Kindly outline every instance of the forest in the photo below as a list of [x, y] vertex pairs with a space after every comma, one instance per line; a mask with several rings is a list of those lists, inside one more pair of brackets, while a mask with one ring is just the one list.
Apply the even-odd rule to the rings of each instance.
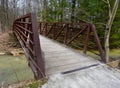
[[57, 22], [67, 22], [78, 23], [81, 21], [92, 23], [96, 26], [97, 32], [103, 48], [105, 49], [106, 57], [107, 58], [109, 58], [109, 48], [112, 49], [119, 49], [120, 47], [120, 24], [119, 26], [120, 20], [120, 9], [119, 0], [88, 0], [86, 3], [86, 0], [1, 0], [0, 3], [0, 18], [1, 16], [0, 22], [1, 32], [12, 30], [12, 26], [13, 22], [16, 18], [20, 16], [31, 12], [35, 12], [37, 15], [37, 17], [38, 21]]
[[[60, 26], [62, 30], [59, 34], [61, 37], [55, 39], [59, 42], [62, 43], [64, 42], [65, 33], [69, 32], [68, 40], [72, 39], [80, 30], [85, 29], [85, 31], [79, 35], [75, 37], [76, 41], [72, 41], [71, 45], [68, 45], [69, 49], [65, 52], [64, 48], [61, 55], [58, 48], [58, 51], [53, 51], [57, 48], [52, 45], [50, 47], [51, 51], [49, 52], [51, 56], [50, 57], [48, 53], [48, 71], [55, 64], [56, 69], [54, 70], [59, 70], [59, 63], [63, 65], [60, 66], [63, 68], [64, 64], [62, 63], [67, 63], [65, 65], [69, 65], [75, 68], [76, 71], [81, 70], [80, 74], [73, 74], [73, 79], [77, 80], [82, 85], [83, 78], [78, 77], [85, 77], [86, 83], [90, 84], [95, 83], [96, 86], [90, 88], [96, 88], [97, 83], [101, 86], [106, 86], [102, 83], [111, 85], [116, 83], [120, 84], [119, 80], [120, 76], [116, 76], [116, 69], [119, 70], [120, 68], [120, 0], [0, 0], [0, 87], [5, 84], [9, 84], [20, 82], [26, 80], [32, 81], [28, 85], [32, 88], [37, 88], [37, 86], [41, 86], [47, 82], [49, 85], [49, 81], [55, 83], [56, 83], [58, 80], [58, 84], [65, 84], [64, 79], [62, 79], [62, 83], [59, 82], [62, 77], [58, 74], [49, 79], [45, 73], [42, 80], [36, 81], [32, 79], [35, 78], [36, 73], [38, 77], [37, 71], [41, 70], [41, 68], [36, 68], [38, 69], [32, 72], [37, 72], [33, 75], [33, 74], [29, 67], [32, 60], [38, 62], [37, 66], [33, 66], [33, 69], [39, 65], [43, 64], [45, 63], [40, 60], [40, 64], [36, 59], [46, 59], [43, 51], [37, 52], [42, 49], [41, 47], [42, 43], [40, 42], [35, 46], [35, 40], [40, 41], [33, 37], [33, 29], [37, 29], [36, 33], [40, 33], [40, 23], [45, 23], [49, 22], [51, 24], [56, 22], [63, 23], [61, 22], [73, 24], [65, 26], [65, 24], [59, 25], [51, 31], [51, 35], [47, 36], [53, 38], [55, 33], [56, 37]], [[17, 39], [14, 34], [16, 30], [14, 29], [18, 29], [16, 35], [22, 35], [21, 40], [23, 36], [24, 36], [26, 47], [31, 47], [33, 48], [28, 48], [29, 52], [29, 57], [31, 54], [31, 61], [30, 58], [25, 59], [25, 53], [22, 49]], [[35, 14], [37, 18], [37, 22], [35, 21], [31, 21], [32, 18], [31, 14], [27, 22], [24, 18], [20, 20], [23, 25], [19, 25], [15, 28], [15, 23], [17, 18], [18, 18], [29, 13]], [[86, 54], [86, 52], [80, 53], [84, 48], [85, 42], [88, 39], [89, 44], [86, 44], [86, 47], [92, 51], [99, 54], [95, 56], [88, 51]], [[96, 31], [100, 40], [100, 44], [101, 52], [99, 52], [99, 48], [94, 35]], [[82, 29], [79, 23], [83, 23], [87, 23], [93, 26], [86, 27]], [[80, 42], [84, 43], [82, 49], [79, 49], [75, 47], [75, 44], [80, 46]], [[47, 53], [46, 47], [50, 45], [50, 41], [46, 43], [43, 43], [44, 47]], [[102, 61], [99, 56], [100, 56], [102, 51], [105, 61]], [[66, 82], [68, 86], [71, 84], [67, 83], [70, 81], [72, 86], [74, 84], [74, 80], [73, 82], [68, 79]], [[48, 27], [48, 32], [53, 27], [47, 24], [46, 31]], [[41, 49], [37, 48], [35, 53], [35, 47], [39, 44]], [[32, 23], [36, 23], [35, 28], [32, 28]], [[37, 57], [36, 52], [42, 55], [38, 58]], [[91, 29], [95, 24], [95, 32]], [[82, 70], [85, 71], [85, 75], [81, 75]], [[74, 48], [75, 52], [72, 51], [70, 47]], [[24, 85], [28, 83], [26, 82], [20, 83]], [[81, 56], [76, 53], [77, 50]], [[45, 40], [44, 37], [41, 37], [41, 39]], [[91, 67], [95, 66], [92, 71]], [[70, 32], [65, 30], [70, 29]], [[99, 81], [95, 82], [96, 78]], [[54, 56], [52, 58], [51, 52]], [[64, 71], [62, 75], [66, 74]], [[56, 34], [53, 30], [57, 31]], [[73, 30], [77, 28], [79, 30]], [[86, 40], [85, 38], [88, 32]], [[72, 52], [69, 55], [69, 51]], [[76, 66], [72, 66], [73, 63]], [[69, 71], [74, 71], [75, 70], [74, 69]], [[84, 70], [88, 68], [90, 70]], [[115, 78], [119, 78], [117, 81]], [[55, 86], [52, 83], [51, 86]], [[85, 83], [84, 86], [88, 86]], [[26, 88], [25, 86], [20, 88]], [[90, 37], [88, 36], [91, 32]], [[117, 74], [119, 75], [120, 70]], [[48, 88], [47, 87], [41, 87], [43, 88]], [[86, 30], [91, 30], [87, 32]], [[42, 36], [42, 32], [41, 35], [36, 36]], [[109, 88], [114, 88], [113, 86]], [[78, 87], [74, 88], [79, 88], [79, 84]], [[77, 26], [74, 24], [78, 24]], [[93, 48], [89, 48], [89, 46]], [[46, 70], [46, 68], [42, 67]], [[79, 81], [76, 79], [80, 79]], [[50, 88], [54, 88], [48, 86]], [[89, 86], [85, 88], [89, 88]], [[101, 62], [97, 61], [100, 60]], [[113, 67], [114, 69], [110, 68]], [[43, 27], [44, 30], [44, 24]], [[63, 42], [60, 42], [62, 40]], [[90, 56], [90, 58], [87, 57]], [[56, 63], [53, 62], [56, 61]], [[92, 78], [92, 81], [90, 80]], [[34, 18], [36, 21], [35, 17]], [[42, 25], [41, 28], [42, 30]], [[57, 88], [59, 87], [54, 87]], [[70, 87], [73, 88], [75, 87]], [[103, 87], [98, 87], [101, 88]]]
[[31, 12], [35, 12], [37, 15], [37, 17], [38, 21], [57, 22], [66, 22], [79, 23], [81, 20], [84, 21], [92, 23], [96, 26], [97, 32], [98, 34], [103, 47], [107, 51], [109, 51], [107, 47], [110, 47], [110, 49], [119, 48], [120, 48], [120, 24], [119, 26], [120, 20], [120, 9], [119, 0], [79, 0], [1, 0], [0, 3], [0, 18], [1, 16], [0, 22], [1, 32], [6, 32], [4, 31], [12, 30], [12, 26], [13, 22], [16, 18], [20, 16]]

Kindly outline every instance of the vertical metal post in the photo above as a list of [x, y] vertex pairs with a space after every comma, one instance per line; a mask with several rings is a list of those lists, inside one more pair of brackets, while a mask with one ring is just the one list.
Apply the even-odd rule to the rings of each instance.
[[102, 48], [102, 47], [99, 40], [97, 33], [95, 29], [95, 27], [92, 23], [91, 26], [91, 31], [93, 31], [95, 40], [99, 51], [100, 53], [101, 59], [102, 57], [102, 62], [106, 62]]
[[40, 35], [42, 32], [42, 23], [40, 21], [39, 26]]
[[[37, 68], [37, 74], [38, 72], [37, 79], [43, 78], [43, 75], [45, 75], [44, 63], [42, 58], [42, 54], [40, 44], [39, 36], [37, 26], [37, 22], [36, 15], [33, 13], [31, 13], [31, 20], [32, 24], [33, 36], [34, 40], [33, 38], [34, 42], [34, 47], [36, 56], [33, 56], [36, 58], [35, 61], [37, 65], [40, 69]], [[40, 70], [41, 70], [41, 71], [40, 72]]]
[[56, 25], [58, 24], [54, 23], [54, 27], [52, 29], [52, 38], [55, 39], [55, 37], [56, 33], [55, 35], [56, 29]]
[[88, 45], [90, 34], [91, 29], [90, 28], [90, 24], [87, 29], [85, 42], [83, 52], [83, 53], [87, 54], [86, 53], [88, 46]]
[[48, 29], [47, 30], [48, 26], [47, 27], [48, 23], [45, 23], [45, 36], [47, 36], [47, 31]]
[[65, 24], [66, 28], [65, 29], [64, 38], [64, 42], [63, 40], [64, 44], [67, 44], [68, 32], [69, 28], [69, 24]]

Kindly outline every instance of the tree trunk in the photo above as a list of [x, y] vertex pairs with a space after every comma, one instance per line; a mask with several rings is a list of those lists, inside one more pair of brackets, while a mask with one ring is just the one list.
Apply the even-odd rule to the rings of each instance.
[[31, 4], [31, 0], [26, 0], [27, 8], [27, 13], [30, 13], [32, 11]]
[[75, 12], [75, 10], [76, 0], [72, 0], [72, 4], [71, 11], [71, 22], [75, 22], [74, 16]]
[[47, 7], [48, 3], [47, 5], [47, 0], [44, 0], [43, 3], [43, 10], [46, 12], [42, 15], [45, 15], [42, 17], [44, 21], [48, 21], [46, 20], [47, 18], [47, 14], [48, 16], [47, 11]]
[[110, 33], [113, 22], [114, 19], [118, 8], [119, 0], [115, 0], [112, 10], [112, 12], [110, 8], [111, 8], [109, 1], [110, 0], [107, 0], [109, 8], [109, 19], [106, 25], [105, 36], [105, 54], [106, 62], [109, 62], [109, 43]]

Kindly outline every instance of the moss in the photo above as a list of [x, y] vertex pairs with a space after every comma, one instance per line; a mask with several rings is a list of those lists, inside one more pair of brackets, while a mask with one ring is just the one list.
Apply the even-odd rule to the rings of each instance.
[[30, 68], [28, 67], [26, 58], [24, 58], [26, 57], [22, 55], [22, 56], [17, 57], [9, 55], [2, 55], [4, 56], [0, 56], [0, 86], [3, 81], [4, 81], [8, 83], [8, 84], [12, 84], [16, 82], [18, 82], [18, 81], [15, 74], [16, 73], [19, 80], [20, 81], [32, 79], [34, 78], [33, 75], [33, 74]]
[[45, 79], [42, 79], [38, 81], [34, 81], [27, 85], [27, 87], [32, 88], [36, 88], [40, 87], [46, 83], [47, 81], [47, 79], [43, 78]]

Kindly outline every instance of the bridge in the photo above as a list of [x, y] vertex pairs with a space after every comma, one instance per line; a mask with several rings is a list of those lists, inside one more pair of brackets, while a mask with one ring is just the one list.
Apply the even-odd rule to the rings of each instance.
[[[111, 86], [112, 87], [108, 87], [108, 84], [104, 87], [109, 88], [118, 88], [120, 84], [119, 76], [115, 74], [120, 74], [116, 71], [113, 72], [114, 69], [110, 70], [108, 66], [104, 64], [106, 62], [104, 57], [104, 53], [98, 36], [94, 25], [93, 24], [82, 21], [78, 23], [67, 23], [57, 22], [53, 23], [47, 22], [41, 22], [37, 23], [36, 15], [33, 13], [31, 13], [20, 17], [14, 21], [13, 26], [13, 31], [15, 35], [20, 43], [22, 48], [23, 48], [25, 55], [28, 61], [28, 64], [32, 70], [34, 74], [35, 79], [39, 79], [51, 76], [51, 75], [60, 73], [68, 76], [73, 77], [81, 73], [83, 73], [84, 74], [80, 74], [87, 79], [82, 81], [84, 82], [88, 79], [92, 81], [94, 80], [98, 81], [96, 82], [100, 81], [102, 82], [104, 80], [105, 83], [111, 83]], [[100, 61], [97, 60], [91, 57], [86, 55], [86, 53], [88, 49], [91, 42], [95, 44], [97, 46], [93, 49], [97, 48], [98, 52], [99, 53], [95, 53], [95, 54], [100, 56]], [[75, 48], [83, 50], [83, 53], [81, 53], [75, 49], [74, 49], [70, 47], [75, 47]], [[94, 41], [89, 41], [91, 36]], [[89, 76], [85, 77], [84, 73]], [[99, 79], [101, 76], [103, 79]], [[113, 81], [115, 85], [112, 85]], [[99, 76], [97, 75], [95, 74], [99, 74]], [[39, 30], [40, 34], [38, 32]], [[80, 43], [77, 42], [79, 41]], [[117, 85], [116, 87], [114, 86]]]

